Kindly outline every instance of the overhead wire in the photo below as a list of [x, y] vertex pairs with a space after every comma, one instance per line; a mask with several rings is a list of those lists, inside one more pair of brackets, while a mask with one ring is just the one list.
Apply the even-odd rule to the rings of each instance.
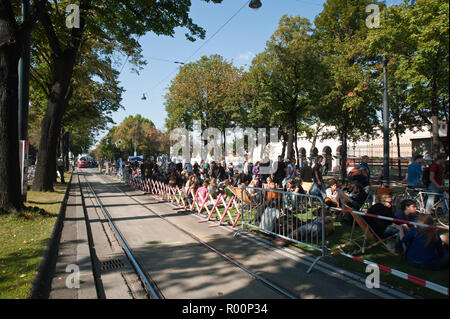
[[[210, 37], [198, 48], [189, 56], [182, 62], [179, 64], [186, 64], [192, 58], [210, 41], [235, 17], [248, 5], [250, 1], [246, 0], [245, 2], [228, 20]], [[144, 96], [155, 89], [165, 81], [171, 76], [178, 70], [178, 67], [171, 72], [148, 91], [143, 93], [143, 97]]]

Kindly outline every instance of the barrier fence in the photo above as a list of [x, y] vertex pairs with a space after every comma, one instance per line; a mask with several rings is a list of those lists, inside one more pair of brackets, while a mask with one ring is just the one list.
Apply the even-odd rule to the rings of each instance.
[[[315, 264], [329, 252], [333, 255], [338, 254], [366, 264], [376, 265], [379, 269], [406, 280], [448, 296], [449, 289], [440, 285], [373, 262], [356, 257], [344, 252], [329, 248], [326, 241], [327, 232], [333, 227], [332, 219], [326, 216], [326, 207], [321, 197], [311, 195], [286, 192], [281, 189], [270, 189], [245, 186], [241, 188], [228, 186], [226, 191], [214, 196], [208, 192], [204, 194], [194, 190], [192, 187], [188, 189], [170, 185], [158, 180], [138, 178], [134, 176], [129, 176], [128, 181], [129, 185], [156, 196], [176, 206], [173, 210], [188, 211], [207, 217], [198, 223], [209, 222], [214, 215], [219, 223], [207, 227], [216, 227], [222, 225], [227, 218], [232, 227], [236, 228], [240, 219], [241, 232], [246, 228], [256, 230], [286, 240], [294, 242], [320, 252], [320, 256], [316, 257], [307, 272], [311, 271]], [[440, 230], [448, 231], [448, 228], [429, 225], [356, 211], [349, 211], [338, 208], [330, 208], [345, 213], [350, 213], [354, 216], [363, 216], [422, 227], [428, 227]]]
[[309, 272], [319, 259], [326, 255], [325, 240], [327, 216], [321, 213], [325, 211], [323, 200], [317, 196], [295, 193], [286, 192], [281, 189], [275, 189], [259, 188], [246, 186], [239, 190], [238, 196], [242, 207], [242, 227], [246, 226], [251, 229], [256, 229], [261, 232], [265, 233], [300, 244], [318, 251], [322, 254], [315, 259], [308, 271]]

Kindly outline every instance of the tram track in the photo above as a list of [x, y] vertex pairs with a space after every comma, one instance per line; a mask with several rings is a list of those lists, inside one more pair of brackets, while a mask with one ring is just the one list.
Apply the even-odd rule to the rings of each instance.
[[[162, 299], [164, 296], [157, 284], [139, 261], [128, 244], [125, 238], [113, 220], [114, 219], [104, 206], [85, 174], [78, 172], [78, 181], [81, 189], [80, 173], [84, 177], [84, 181], [86, 188], [91, 193], [101, 210], [107, 220], [110, 227], [121, 246], [148, 294], [153, 299]], [[128, 194], [119, 187], [111, 185], [116, 189], [142, 207], [154, 216], [159, 218], [180, 232], [192, 239], [203, 247], [212, 252], [230, 264], [244, 272], [252, 278], [260, 282], [278, 294], [285, 298], [294, 299], [298, 298], [276, 284], [255, 273], [227, 254], [214, 247], [197, 236], [183, 228], [175, 224], [146, 205]], [[101, 179], [106, 180], [102, 175]]]
[[[157, 288], [156, 284], [138, 261], [121, 233], [112, 220], [111, 216], [105, 208], [84, 174], [83, 175], [85, 184], [95, 199], [104, 216], [108, 221], [108, 223], [134, 269], [147, 293], [151, 299], [163, 299], [164, 297], [160, 290]], [[94, 277], [96, 282], [97, 292], [100, 299], [104, 298], [104, 293], [101, 288], [101, 281], [97, 279], [101, 276], [101, 269], [100, 269], [94, 265], [99, 263], [93, 262]], [[78, 181], [82, 199], [83, 209], [86, 213], [85, 197], [82, 188], [80, 178], [80, 173], [78, 173]], [[96, 256], [91, 247], [93, 246], [92, 239], [89, 239], [89, 244], [91, 252], [91, 256]], [[87, 215], [85, 212], [85, 216], [87, 219]]]

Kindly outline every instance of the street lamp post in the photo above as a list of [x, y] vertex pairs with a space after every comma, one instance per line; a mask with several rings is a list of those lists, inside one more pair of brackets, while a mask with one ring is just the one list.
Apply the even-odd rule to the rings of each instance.
[[389, 113], [388, 96], [387, 65], [387, 60], [385, 56], [383, 56], [383, 132], [384, 148], [383, 171], [383, 180], [389, 183], [390, 170], [389, 166], [390, 162], [390, 147], [389, 142], [390, 144], [389, 131]]
[[136, 145], [136, 125], [135, 123], [134, 130], [134, 156], [137, 156]]
[[[19, 62], [18, 95], [18, 126], [19, 132], [18, 132], [20, 152], [21, 183], [22, 195], [23, 200], [26, 201], [26, 193], [27, 189], [26, 184], [28, 152], [28, 119], [29, 97], [30, 52], [31, 40], [31, 31], [26, 29], [26, 32], [21, 52], [22, 52]], [[22, 0], [22, 11], [23, 25], [28, 21], [30, 16], [29, 9], [29, 0]]]

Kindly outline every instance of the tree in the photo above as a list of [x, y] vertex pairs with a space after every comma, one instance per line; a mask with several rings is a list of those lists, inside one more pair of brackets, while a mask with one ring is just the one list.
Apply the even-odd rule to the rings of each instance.
[[34, 1], [28, 21], [24, 23], [18, 23], [16, 17], [20, 13], [19, 1], [14, 1], [0, 0], [0, 213], [11, 212], [18, 212], [23, 206], [23, 201], [21, 195], [21, 189], [19, 163], [18, 132], [18, 63], [27, 34], [31, 30], [37, 19], [36, 9], [44, 4], [45, 0]]
[[113, 160], [120, 157], [125, 158], [134, 154], [135, 145], [138, 155], [144, 155], [145, 159], [151, 156], [158, 156], [162, 154], [168, 154], [169, 150], [168, 143], [168, 135], [156, 129], [152, 121], [138, 114], [135, 116], [128, 116], [117, 126], [112, 127], [106, 136], [101, 139], [96, 152], [98, 156], [109, 160]]
[[[167, 35], [172, 36], [176, 27], [187, 27], [190, 33], [185, 36], [190, 40], [194, 40], [197, 36], [204, 38], [204, 30], [192, 22], [188, 15], [191, 4], [189, 0], [177, 1], [173, 0], [147, 3], [149, 1], [139, 0], [132, 3], [120, 1], [81, 0], [79, 5], [80, 13], [80, 26], [70, 29], [65, 27], [66, 20], [64, 8], [68, 1], [47, 3], [38, 9], [42, 30], [46, 36], [50, 50], [51, 72], [49, 87], [49, 96], [45, 115], [42, 123], [41, 138], [35, 182], [33, 184], [33, 190], [52, 190], [52, 180], [56, 159], [56, 142], [60, 129], [62, 117], [66, 111], [74, 90], [72, 79], [75, 66], [80, 62], [80, 50], [84, 44], [84, 39], [92, 37], [104, 45], [103, 55], [110, 56], [118, 52], [123, 52], [131, 57], [130, 61], [138, 67], [143, 64], [138, 41], [133, 37], [139, 37], [148, 32], [153, 32], [159, 35]], [[212, 0], [212, 2], [218, 3], [222, 0]]]
[[371, 39], [371, 47], [382, 55], [395, 58], [395, 78], [402, 82], [407, 84], [404, 105], [409, 107], [410, 112], [421, 119], [422, 125], [428, 125], [431, 129], [433, 140], [432, 154], [437, 154], [440, 148], [439, 129], [439, 118], [445, 119], [448, 128], [449, 110], [449, 26], [448, 22], [449, 4], [446, 0], [419, 0], [415, 1], [404, 1], [402, 5], [389, 7], [382, 15], [381, 28], [372, 32]]
[[[121, 107], [120, 103], [123, 90], [119, 85], [118, 77], [119, 72], [114, 70], [111, 59], [102, 55], [103, 47], [93, 39], [87, 39], [81, 53], [81, 63], [74, 68], [73, 83], [73, 95], [63, 116], [61, 122], [62, 129], [57, 139], [60, 143], [57, 152], [64, 155], [66, 167], [68, 167], [68, 155], [69, 147], [66, 133], [70, 135], [70, 149], [74, 154], [84, 153], [94, 142], [96, 131], [107, 129], [107, 124], [114, 123], [109, 115]], [[42, 121], [45, 115], [49, 93], [48, 86], [51, 74], [51, 64], [47, 47], [43, 41], [39, 41], [37, 32], [35, 32], [35, 45], [33, 50], [31, 67], [30, 96], [31, 104], [29, 120], [30, 138], [30, 144], [38, 148]]]
[[312, 28], [308, 19], [300, 17], [290, 17], [285, 15], [280, 20], [278, 28], [267, 43], [265, 51], [255, 57], [250, 68], [249, 72], [253, 74], [251, 78], [256, 81], [254, 86], [260, 94], [256, 104], [251, 105], [253, 115], [248, 117], [254, 121], [266, 116], [270, 125], [279, 125], [282, 129], [283, 140], [287, 147], [287, 158], [293, 158], [298, 151], [293, 152], [297, 139], [298, 129], [302, 127], [300, 123], [308, 120], [318, 104], [322, 89], [321, 81], [325, 70], [317, 43], [312, 36]]
[[232, 63], [225, 60], [219, 55], [212, 55], [208, 57], [204, 56], [197, 61], [187, 64], [180, 68], [180, 71], [172, 82], [166, 95], [166, 99], [165, 104], [168, 115], [166, 122], [166, 126], [169, 131], [179, 127], [185, 127], [191, 130], [194, 120], [200, 121], [202, 131], [208, 128], [218, 128], [222, 133], [224, 151], [226, 134], [225, 129], [233, 127], [239, 122], [242, 116], [242, 110], [239, 103], [238, 90], [242, 74], [242, 70], [234, 67]]
[[315, 19], [316, 30], [315, 35], [321, 42], [328, 75], [323, 83], [327, 88], [327, 92], [321, 100], [321, 109], [318, 114], [323, 121], [334, 128], [342, 143], [340, 158], [341, 179], [346, 179], [347, 146], [349, 138], [355, 140], [363, 136], [369, 136], [374, 134], [374, 128], [378, 122], [376, 112], [380, 104], [379, 87], [374, 79], [376, 75], [369, 72], [369, 68], [377, 58], [371, 55], [364, 41], [367, 36], [367, 29], [365, 25], [365, 7], [373, 1], [346, 0], [328, 0], [324, 5], [324, 9]]

